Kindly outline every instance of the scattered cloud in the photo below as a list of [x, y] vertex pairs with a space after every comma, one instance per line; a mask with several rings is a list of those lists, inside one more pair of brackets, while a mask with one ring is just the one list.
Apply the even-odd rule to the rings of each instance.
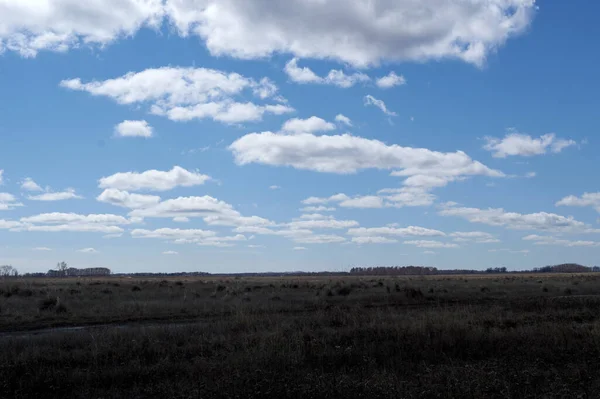
[[492, 226], [501, 226], [509, 229], [520, 230], [534, 230], [564, 232], [568, 233], [587, 232], [600, 232], [592, 229], [585, 223], [575, 220], [572, 216], [567, 217], [551, 213], [541, 212], [529, 214], [524, 214], [513, 212], [508, 212], [501, 208], [494, 208], [484, 209], [463, 207], [459, 207], [452, 203], [442, 205], [439, 214], [443, 216], [454, 216], [463, 218], [473, 223], [480, 223]]
[[132, 172], [117, 173], [108, 177], [104, 177], [99, 180], [99, 187], [106, 189], [114, 189], [128, 191], [137, 191], [141, 190], [156, 191], [167, 191], [179, 187], [190, 187], [200, 185], [211, 179], [210, 176], [201, 174], [197, 171], [189, 171], [179, 166], [174, 166], [170, 171], [148, 170], [142, 173]]
[[23, 204], [17, 201], [16, 197], [14, 195], [7, 193], [1, 193], [0, 191], [0, 211], [4, 211], [13, 210], [14, 208], [23, 206]]
[[161, 253], [164, 255], [176, 255], [180, 254], [176, 251], [165, 251]]
[[342, 114], [338, 114], [335, 118], [335, 121], [345, 125], [352, 128], [353, 124], [350, 118]]
[[93, 248], [84, 248], [79, 250], [76, 252], [91, 254], [95, 254], [100, 252]]
[[150, 195], [134, 194], [113, 188], [107, 188], [97, 197], [97, 201], [111, 204], [117, 206], [132, 209], [136, 209], [143, 208], [158, 204], [162, 199], [158, 196]]
[[174, 217], [173, 220], [174, 222], [179, 223], [186, 223], [190, 222], [190, 219], [187, 217]]
[[269, 189], [272, 190], [277, 190], [281, 189], [281, 187], [277, 185], [273, 185], [269, 186]]
[[332, 212], [336, 210], [336, 208], [332, 207], [328, 207], [320, 205], [321, 206], [309, 206], [301, 208], [300, 211], [305, 212]]
[[32, 249], [35, 251], [42, 251], [46, 252], [48, 251], [52, 251], [52, 249], [47, 247], [37, 247]]
[[398, 241], [394, 239], [386, 238], [388, 237], [376, 236], [359, 236], [357, 237], [353, 237], [351, 241], [354, 243], [361, 245], [364, 244], [386, 244], [397, 243]]
[[551, 236], [530, 235], [522, 238], [526, 241], [534, 241], [534, 245], [548, 245], [570, 247], [600, 247], [600, 242], [594, 241], [576, 240], [576, 241], [561, 239]]
[[28, 199], [34, 201], [57, 201], [73, 199], [83, 199], [82, 196], [76, 194], [75, 189], [70, 188], [66, 190], [61, 192], [47, 192], [43, 194], [33, 196], [29, 196]]
[[580, 197], [572, 195], [566, 197], [557, 202], [556, 206], [586, 207], [593, 207], [596, 211], [600, 213], [600, 191], [595, 193], [585, 193]]
[[294, 247], [293, 250], [298, 251], [303, 251], [308, 249], [306, 247], [302, 247], [296, 246], [298, 247]]
[[445, 243], [437, 241], [427, 240], [415, 240], [413, 241], [405, 241], [404, 244], [418, 246], [416, 247], [423, 248], [456, 248], [460, 247], [456, 244], [452, 243]]
[[256, 81], [238, 74], [203, 68], [180, 68], [165, 67], [154, 69], [149, 69], [136, 73], [131, 72], [121, 77], [104, 81], [93, 81], [85, 84], [79, 79], [64, 80], [59, 84], [65, 88], [77, 91], [84, 91], [96, 96], [106, 96], [123, 105], [149, 105], [152, 114], [165, 116], [174, 121], [185, 121], [207, 118], [229, 124], [233, 124], [245, 122], [260, 121], [265, 113], [280, 115], [295, 111], [291, 107], [281, 104], [272, 104], [258, 105], [252, 102], [238, 102], [234, 99], [249, 91], [259, 100], [273, 98], [280, 100], [276, 95], [277, 86], [267, 78]]
[[538, 138], [535, 138], [529, 135], [519, 133], [511, 129], [507, 135], [503, 138], [485, 137], [486, 143], [483, 148], [488, 151], [492, 152], [493, 157], [498, 158], [505, 158], [509, 156], [522, 156], [526, 157], [545, 154], [549, 151], [553, 153], [559, 153], [565, 148], [576, 145], [576, 142], [572, 140], [558, 139], [554, 133], [546, 134]]
[[44, 191], [44, 189], [40, 186], [31, 178], [27, 177], [28, 178], [25, 178], [21, 184], [21, 189], [25, 191], [35, 192]]
[[371, 105], [375, 106], [381, 110], [384, 113], [389, 116], [397, 116], [397, 113], [390, 111], [382, 100], [377, 99], [371, 95], [366, 95], [364, 98], [364, 105], [367, 106]]
[[108, 234], [121, 234], [124, 230], [118, 226], [130, 224], [130, 221], [122, 216], [109, 214], [93, 214], [85, 215], [73, 213], [47, 213], [21, 218], [19, 222], [12, 222], [9, 228], [13, 231], [28, 231], [51, 232], [94, 232]]
[[499, 243], [501, 241], [489, 233], [477, 231], [471, 232], [455, 232], [448, 235], [451, 237], [453, 237], [455, 242], [471, 242], [481, 244]]
[[393, 70], [389, 74], [376, 80], [376, 85], [380, 88], [384, 89], [388, 89], [396, 86], [400, 86], [406, 84], [406, 80], [403, 75], [398, 76]]
[[136, 137], [149, 138], [153, 136], [153, 128], [144, 120], [126, 120], [115, 126], [115, 136], [120, 137]]
[[302, 119], [294, 118], [287, 121], [283, 125], [281, 130], [284, 132], [297, 134], [302, 133], [313, 133], [317, 132], [330, 131], [335, 129], [335, 125], [320, 118], [315, 116], [313, 116], [307, 119]]
[[285, 65], [284, 71], [292, 82], [304, 84], [310, 83], [315, 84], [332, 85], [344, 88], [349, 88], [359, 83], [370, 82], [370, 77], [363, 73], [355, 73], [348, 75], [340, 70], [330, 70], [327, 76], [321, 77], [316, 74], [308, 67], [298, 67], [298, 58], [294, 58]]
[[348, 230], [348, 235], [355, 236], [369, 237], [386, 236], [396, 236], [400, 237], [413, 236], [431, 237], [438, 236], [443, 236], [447, 235], [443, 231], [436, 230], [415, 226], [410, 226], [403, 228], [391, 227], [385, 226], [387, 227], [363, 228], [365, 227], [357, 228], [352, 228]]

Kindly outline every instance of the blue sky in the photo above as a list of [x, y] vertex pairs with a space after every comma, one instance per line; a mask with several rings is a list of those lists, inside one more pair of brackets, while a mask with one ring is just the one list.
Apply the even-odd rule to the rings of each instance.
[[424, 264], [445, 268], [527, 268], [569, 261], [595, 265], [600, 254], [600, 197], [597, 176], [599, 82], [597, 78], [598, 52], [592, 50], [600, 30], [594, 19], [600, 6], [591, 0], [578, 4], [526, 0], [446, 1], [356, 1], [350, 6], [340, 0], [295, 0], [279, 4], [254, 0], [158, 0], [90, 1], [83, 5], [68, 0], [0, 0], [0, 264], [11, 264], [23, 272], [44, 271], [63, 260], [76, 267], [106, 266], [117, 272], [152, 271], [205, 271], [212, 272], [345, 270], [352, 266]]

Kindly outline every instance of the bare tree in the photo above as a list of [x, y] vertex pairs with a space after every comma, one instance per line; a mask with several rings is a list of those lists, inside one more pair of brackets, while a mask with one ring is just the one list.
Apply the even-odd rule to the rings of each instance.
[[0, 266], [0, 277], [14, 277], [18, 276], [18, 272], [16, 268], [15, 268], [10, 265], [2, 265], [4, 266]]
[[63, 276], [66, 275], [66, 270], [67, 272], [68, 267], [67, 263], [63, 261], [64, 262], [59, 262], [57, 265], [57, 269]]

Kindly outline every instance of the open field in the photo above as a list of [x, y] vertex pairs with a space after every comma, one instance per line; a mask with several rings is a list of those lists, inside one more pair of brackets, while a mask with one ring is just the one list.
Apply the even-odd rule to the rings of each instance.
[[[0, 281], [0, 397], [173, 398], [280, 398], [284, 397], [321, 398], [595, 398], [600, 396], [600, 274], [505, 274], [466, 276], [225, 278], [221, 277], [33, 279], [9, 279]], [[46, 329], [77, 326], [84, 329]]]

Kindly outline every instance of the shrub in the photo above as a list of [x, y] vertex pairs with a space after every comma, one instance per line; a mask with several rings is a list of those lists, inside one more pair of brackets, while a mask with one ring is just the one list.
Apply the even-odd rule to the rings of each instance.
[[66, 313], [67, 311], [67, 309], [65, 305], [61, 303], [56, 308], [56, 313], [59, 314]]
[[407, 287], [404, 289], [405, 295], [407, 298], [416, 299], [423, 299], [424, 297], [423, 293], [422, 292], [419, 288]]
[[225, 290], [226, 288], [227, 287], [223, 285], [219, 285], [216, 287], [216, 291], [221, 292]]
[[571, 288], [565, 288], [564, 291], [564, 295], [572, 295], [573, 292]]
[[38, 308], [40, 311], [44, 311], [49, 310], [55, 307], [58, 303], [58, 298], [56, 297], [52, 297], [50, 298], [44, 299], [40, 301]]
[[352, 288], [349, 286], [343, 286], [337, 290], [337, 293], [338, 295], [347, 296], [352, 292]]
[[100, 293], [107, 294], [112, 294], [112, 291], [108, 289], [104, 289], [100, 291], [102, 292]]
[[142, 291], [141, 290], [141, 288], [140, 287], [136, 285], [137, 286], [134, 286], [130, 289], [134, 292]]
[[72, 295], [79, 294], [82, 292], [80, 290], [72, 289], [68, 292]]

